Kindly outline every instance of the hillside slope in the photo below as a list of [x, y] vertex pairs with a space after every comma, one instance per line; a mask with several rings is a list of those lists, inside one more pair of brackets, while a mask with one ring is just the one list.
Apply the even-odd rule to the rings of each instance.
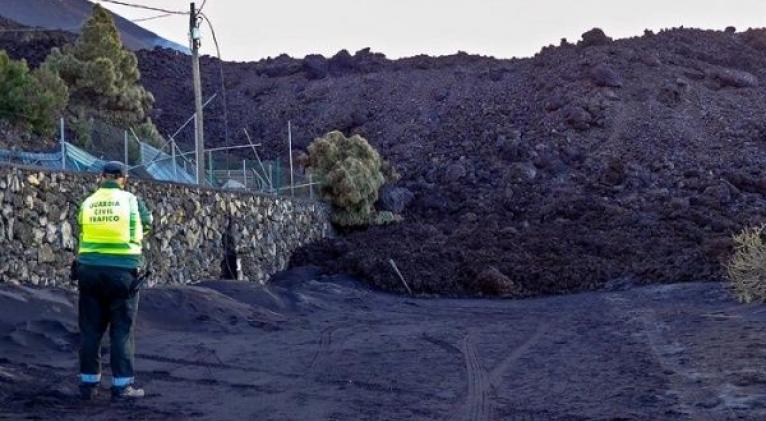
[[[333, 129], [366, 136], [404, 175], [398, 186], [415, 194], [402, 224], [357, 232], [307, 248], [295, 258], [295, 264], [314, 263], [333, 271], [345, 271], [387, 289], [403, 288], [387, 261], [393, 258], [416, 292], [530, 295], [596, 288], [611, 283], [673, 282], [718, 279], [723, 275], [721, 263], [729, 251], [729, 235], [746, 225], [766, 220], [766, 177], [762, 172], [766, 159], [766, 89], [766, 36], [761, 29], [742, 33], [677, 29], [614, 42], [599, 31], [588, 32], [580, 43], [546, 48], [531, 59], [501, 60], [464, 54], [435, 58], [423, 56], [394, 61], [365, 50], [352, 56], [344, 51], [331, 58], [312, 56], [299, 60], [283, 56], [254, 63], [224, 63], [229, 110], [230, 143], [244, 143], [243, 126], [264, 144], [265, 157], [287, 157], [286, 121], [294, 123], [294, 144], [304, 148], [313, 138]], [[174, 131], [193, 111], [189, 59], [168, 50], [138, 52], [143, 81], [157, 99], [154, 118], [164, 133]], [[220, 101], [212, 102], [205, 117], [210, 144], [226, 144]], [[206, 96], [220, 88], [218, 61], [208, 57], [202, 61]]]
[[[585, 41], [546, 49], [530, 60], [501, 60], [465, 55], [438, 58], [420, 57], [395, 61], [364, 51], [352, 56], [341, 53], [328, 60], [313, 56], [301, 61], [282, 57], [257, 63], [230, 63], [225, 66], [234, 141], [245, 141], [239, 134], [243, 125], [269, 146], [267, 154], [286, 157], [285, 124], [291, 119], [299, 146], [306, 145], [313, 137], [335, 128], [364, 135], [405, 175], [400, 184], [415, 194], [403, 224], [355, 233], [306, 250], [295, 262], [320, 264], [332, 271], [346, 271], [386, 288], [402, 288], [388, 261], [392, 257], [417, 291], [438, 293], [539, 294], [595, 288], [610, 282], [635, 283], [720, 279], [731, 233], [766, 218], [766, 178], [762, 172], [766, 159], [765, 89], [766, 38], [761, 30], [741, 33], [679, 29], [613, 42], [596, 30], [585, 35]], [[144, 81], [159, 99], [157, 120], [167, 131], [183, 120], [191, 105], [187, 64], [163, 52], [141, 55]], [[223, 138], [218, 102], [207, 117], [212, 140]], [[219, 79], [212, 59], [205, 64], [208, 94], [214, 92]]]
[[[82, 24], [89, 18], [94, 3], [87, 0], [3, 0], [0, 4], [0, 15], [6, 18], [27, 26], [58, 30], [63, 30], [78, 33]], [[132, 50], [146, 49], [151, 50], [157, 47], [171, 48], [187, 53], [188, 48], [167, 40], [148, 30], [116, 14], [112, 14], [125, 45]]]

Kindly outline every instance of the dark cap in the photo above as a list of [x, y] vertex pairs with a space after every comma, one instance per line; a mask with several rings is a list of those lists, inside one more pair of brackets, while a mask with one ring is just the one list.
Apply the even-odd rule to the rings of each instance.
[[127, 177], [127, 170], [124, 164], [118, 161], [112, 161], [106, 163], [103, 168], [102, 173], [105, 175], [109, 175], [121, 177]]

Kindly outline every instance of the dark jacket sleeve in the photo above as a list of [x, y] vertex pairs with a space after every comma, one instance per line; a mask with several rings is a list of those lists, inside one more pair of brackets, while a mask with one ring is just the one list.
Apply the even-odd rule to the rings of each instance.
[[148, 235], [151, 234], [153, 227], [153, 217], [151, 213], [147, 207], [142, 199], [138, 198], [138, 207], [142, 225], [143, 229], [144, 235]]

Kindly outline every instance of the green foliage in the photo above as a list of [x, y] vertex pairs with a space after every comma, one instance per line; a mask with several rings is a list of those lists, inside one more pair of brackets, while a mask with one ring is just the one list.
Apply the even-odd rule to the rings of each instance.
[[763, 232], [766, 226], [762, 226], [746, 229], [733, 236], [735, 252], [726, 267], [733, 292], [740, 302], [746, 303], [757, 302], [766, 302], [766, 245], [763, 240]]
[[393, 222], [401, 219], [389, 212], [376, 212], [373, 205], [377, 201], [379, 189], [386, 181], [382, 168], [384, 164], [378, 152], [373, 149], [365, 139], [358, 135], [346, 138], [341, 132], [334, 131], [321, 138], [316, 139], [308, 148], [309, 161], [308, 168], [323, 181], [320, 191], [321, 197], [333, 205], [333, 222], [342, 226], [364, 226], [372, 224], [377, 225]]
[[134, 132], [139, 139], [144, 142], [155, 147], [160, 148], [164, 145], [165, 141], [152, 121], [150, 117], [145, 122], [138, 125], [134, 128]]
[[[165, 142], [163, 138], [154, 124], [151, 119], [147, 119], [147, 121], [134, 127], [133, 132], [141, 141], [157, 148], [161, 148]], [[128, 144], [128, 153], [130, 162], [138, 163], [140, 156], [140, 152], [138, 143], [133, 141], [133, 138]]]
[[69, 127], [75, 134], [76, 139], [73, 141], [76, 145], [87, 149], [93, 147], [93, 142], [94, 120], [84, 115], [79, 115], [69, 119]]
[[41, 135], [50, 135], [56, 127], [56, 119], [62, 112], [67, 103], [68, 95], [67, 88], [58, 76], [45, 69], [40, 69], [30, 72], [25, 60], [17, 61], [10, 59], [5, 51], [0, 51], [0, 117], [9, 121], [13, 124], [21, 126]]
[[109, 12], [99, 5], [94, 5], [92, 15], [84, 26], [80, 35], [74, 45], [67, 45], [62, 49], [54, 48], [42, 66], [59, 75], [66, 83], [70, 90], [71, 97], [69, 107], [71, 123], [76, 125], [78, 120], [97, 119], [112, 125], [125, 128], [146, 123], [154, 101], [152, 94], [144, 89], [139, 83], [140, 75], [135, 54], [123, 48], [118, 31]]

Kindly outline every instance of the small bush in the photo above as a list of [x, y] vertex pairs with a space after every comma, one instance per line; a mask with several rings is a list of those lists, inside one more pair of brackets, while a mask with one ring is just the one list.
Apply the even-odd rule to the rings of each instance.
[[752, 228], [748, 228], [733, 236], [735, 252], [726, 267], [732, 290], [740, 302], [747, 303], [766, 301], [766, 245], [763, 240], [763, 233], [766, 225]]
[[[376, 212], [373, 204], [377, 201], [379, 188], [387, 181], [383, 170], [386, 166], [377, 151], [361, 136], [357, 135], [348, 138], [338, 131], [333, 131], [325, 136], [317, 139], [308, 147], [308, 167], [323, 183], [320, 190], [321, 197], [333, 205], [333, 222], [338, 225], [347, 227], [373, 225], [380, 225], [397, 221], [402, 219], [389, 212]], [[386, 171], [393, 174], [392, 170]]]
[[139, 125], [135, 126], [134, 131], [136, 135], [141, 141], [146, 143], [157, 148], [160, 148], [164, 145], [165, 141], [163, 137], [153, 122], [151, 118], [147, 118], [147, 120]]
[[31, 73], [24, 59], [20, 61], [11, 60], [5, 51], [0, 51], [0, 117], [16, 125], [40, 135], [50, 135], [55, 131], [57, 117], [63, 112], [68, 100], [68, 91], [66, 86], [58, 76], [46, 69], [37, 69]]
[[[133, 130], [138, 139], [145, 143], [160, 149], [165, 142], [152, 120], [148, 117], [147, 121], [134, 127]], [[140, 156], [140, 145], [132, 139], [128, 144], [129, 161], [134, 163], [139, 164]]]

